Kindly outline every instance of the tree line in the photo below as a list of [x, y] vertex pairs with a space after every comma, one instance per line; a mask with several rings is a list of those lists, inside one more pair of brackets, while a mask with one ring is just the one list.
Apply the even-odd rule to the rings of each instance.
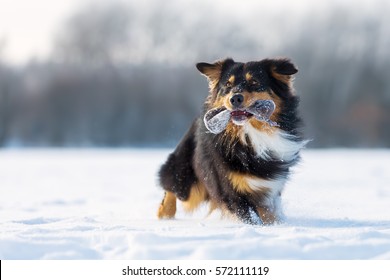
[[313, 139], [310, 145], [314, 147], [390, 147], [390, 78], [389, 62], [390, 24], [382, 2], [370, 13], [334, 2], [325, 9], [315, 8], [300, 16], [282, 17], [278, 11], [270, 10], [267, 14], [258, 3], [243, 18], [221, 11], [207, 17], [207, 3], [201, 0], [190, 12], [181, 1], [155, 2], [154, 6], [137, 7], [135, 0], [127, 3], [112, 2], [99, 6], [82, 7], [60, 26], [53, 40], [51, 56], [42, 61], [33, 60], [22, 66], [12, 66], [0, 55], [0, 146], [34, 147], [39, 146], [98, 147], [147, 146], [173, 146], [199, 113], [208, 89], [206, 80], [199, 75], [193, 64], [199, 61], [210, 61], [229, 56], [239, 60], [256, 60], [271, 56], [288, 56], [298, 65], [299, 71], [295, 82], [297, 94], [301, 96], [301, 113], [305, 123], [307, 137]]

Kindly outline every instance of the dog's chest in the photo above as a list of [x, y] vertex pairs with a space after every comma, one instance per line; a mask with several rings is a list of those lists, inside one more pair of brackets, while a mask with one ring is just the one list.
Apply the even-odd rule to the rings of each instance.
[[[292, 161], [297, 158], [300, 150], [306, 145], [306, 141], [296, 141], [295, 136], [285, 133], [280, 130], [275, 130], [270, 133], [257, 130], [252, 125], [248, 124], [243, 127], [241, 139], [245, 144], [250, 144], [256, 156], [265, 160], [268, 160], [272, 158], [283, 161]], [[245, 143], [248, 136], [250, 143]]]

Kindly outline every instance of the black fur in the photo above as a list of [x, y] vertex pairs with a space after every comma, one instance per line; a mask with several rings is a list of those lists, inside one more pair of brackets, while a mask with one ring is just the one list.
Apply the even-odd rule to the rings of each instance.
[[195, 135], [196, 129], [196, 123], [194, 123], [185, 135], [173, 153], [170, 154], [165, 164], [161, 168], [159, 172], [160, 182], [165, 190], [175, 193], [178, 198], [183, 201], [187, 200], [188, 198], [191, 186], [197, 183], [198, 180], [193, 167], [193, 160], [196, 143]]

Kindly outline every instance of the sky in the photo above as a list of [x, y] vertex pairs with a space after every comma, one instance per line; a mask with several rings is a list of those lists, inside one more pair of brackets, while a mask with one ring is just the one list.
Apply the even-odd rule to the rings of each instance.
[[[70, 0], [62, 1], [40, 0], [29, 1], [23, 0], [0, 0], [0, 59], [9, 63], [16, 64], [22, 64], [33, 58], [38, 59], [44, 59], [49, 56], [52, 40], [65, 20], [71, 16], [81, 5], [85, 5], [91, 3], [102, 3], [110, 0]], [[215, 0], [207, 3], [211, 11], [214, 9], [222, 9], [230, 16], [236, 17], [245, 16], [246, 12], [251, 11], [255, 2], [258, 8], [260, 2], [268, 8], [291, 10], [298, 14], [308, 12], [312, 6], [328, 5], [329, 1], [324, 1], [320, 2], [307, 0], [299, 0], [291, 1], [275, 0], [271, 2], [260, 0], [246, 0], [237, 2], [235, 1]], [[365, 2], [365, 7], [369, 8], [373, 2], [382, 0], [359, 0], [358, 3]], [[148, 1], [140, 1], [136, 6], [145, 6], [153, 4], [153, 0]], [[342, 0], [342, 1], [330, 0], [349, 4], [354, 0]], [[116, 0], [123, 2], [130, 2], [134, 0]], [[187, 5], [197, 4], [195, 0]], [[174, 1], [181, 2], [178, 0], [169, 0]]]
[[73, 12], [76, 7], [87, 0], [71, 0], [61, 1], [39, 0], [30, 1], [20, 0], [0, 0], [0, 49], [2, 58], [8, 62], [19, 64], [33, 57], [38, 58], [44, 58], [48, 53], [50, 49], [50, 40], [63, 20]]

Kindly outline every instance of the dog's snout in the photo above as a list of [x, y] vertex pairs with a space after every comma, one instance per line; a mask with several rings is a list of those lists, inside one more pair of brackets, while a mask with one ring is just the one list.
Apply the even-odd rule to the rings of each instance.
[[241, 94], [237, 94], [233, 95], [230, 99], [230, 102], [233, 107], [233, 108], [237, 108], [241, 106], [244, 101], [244, 96]]

